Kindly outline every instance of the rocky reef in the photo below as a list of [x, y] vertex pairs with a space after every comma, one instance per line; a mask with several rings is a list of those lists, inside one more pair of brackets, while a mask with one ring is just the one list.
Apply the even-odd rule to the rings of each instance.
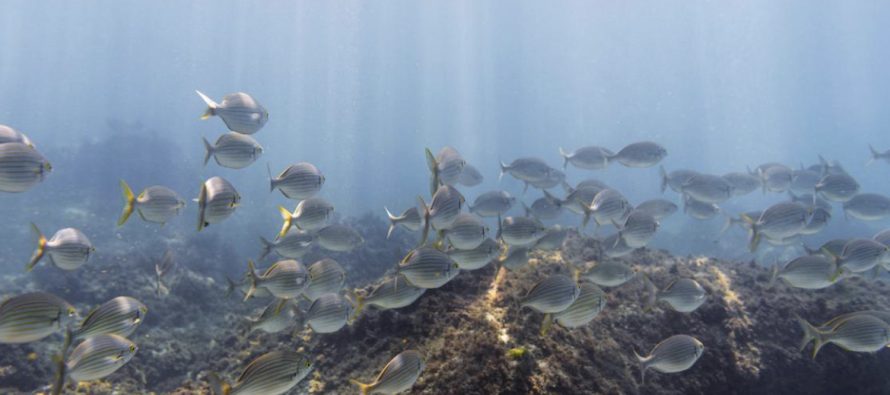
[[[801, 333], [794, 315], [819, 323], [845, 312], [890, 307], [886, 283], [849, 278], [829, 288], [816, 291], [789, 288], [780, 281], [771, 286], [769, 269], [746, 262], [732, 262], [692, 256], [676, 257], [665, 251], [642, 249], [620, 259], [662, 286], [679, 276], [694, 278], [708, 291], [707, 301], [692, 314], [677, 313], [663, 303], [648, 311], [643, 308], [644, 285], [638, 278], [618, 287], [606, 288], [607, 306], [589, 325], [569, 330], [555, 325], [546, 336], [540, 332], [544, 315], [519, 307], [519, 300], [538, 280], [552, 273], [572, 274], [574, 269], [605, 259], [596, 240], [571, 234], [560, 251], [532, 253], [529, 264], [511, 272], [493, 265], [460, 275], [440, 289], [430, 290], [407, 308], [382, 311], [368, 306], [352, 324], [333, 334], [316, 334], [308, 329], [288, 330], [276, 334], [248, 333], [246, 317], [256, 315], [264, 300], [241, 301], [238, 294], [226, 296], [226, 282], [220, 273], [207, 270], [207, 255], [225, 261], [224, 246], [202, 241], [177, 255], [181, 267], [168, 295], [156, 296], [151, 271], [158, 252], [129, 250], [100, 267], [87, 265], [73, 274], [46, 267], [29, 274], [6, 275], [0, 281], [3, 297], [38, 289], [53, 292], [75, 304], [82, 312], [117, 295], [130, 295], [142, 300], [151, 309], [143, 325], [130, 337], [141, 347], [132, 362], [102, 381], [78, 385], [76, 394], [162, 393], [183, 394], [209, 393], [204, 375], [212, 370], [231, 380], [238, 376], [248, 360], [273, 349], [299, 349], [313, 356], [314, 370], [293, 393], [354, 394], [358, 389], [347, 380], [371, 381], [388, 360], [405, 349], [418, 349], [426, 356], [426, 368], [410, 393], [425, 394], [562, 394], [603, 393], [690, 394], [805, 393], [809, 394], [878, 393], [890, 386], [890, 352], [851, 353], [829, 344], [812, 360], [810, 350], [798, 351]], [[311, 252], [303, 259], [308, 263], [326, 255], [338, 260], [348, 273], [347, 287], [367, 291], [392, 268], [412, 244], [412, 238], [400, 231], [387, 241], [384, 223], [371, 215], [347, 221], [365, 236], [365, 245], [350, 253]], [[62, 342], [59, 335], [24, 345], [0, 345], [0, 394], [40, 393], [53, 377], [51, 358]], [[645, 354], [658, 342], [674, 334], [690, 334], [701, 340], [707, 349], [692, 369], [676, 374], [647, 373], [643, 384], [633, 350]], [[230, 262], [220, 267], [236, 267], [244, 263]]]

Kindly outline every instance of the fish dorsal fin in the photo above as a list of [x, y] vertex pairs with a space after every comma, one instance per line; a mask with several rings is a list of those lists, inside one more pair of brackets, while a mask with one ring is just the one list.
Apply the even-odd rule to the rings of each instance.
[[82, 328], [92, 320], [96, 313], [98, 309], [98, 307], [93, 307], [87, 315], [83, 320], [81, 324], [81, 328]]
[[277, 269], [278, 265], [277, 261], [276, 263], [267, 268], [262, 275], [262, 277], [266, 277], [276, 269]]

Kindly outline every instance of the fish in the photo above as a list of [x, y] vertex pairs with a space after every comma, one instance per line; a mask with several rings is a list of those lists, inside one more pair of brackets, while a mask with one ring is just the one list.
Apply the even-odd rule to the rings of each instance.
[[26, 146], [31, 147], [35, 147], [33, 143], [28, 136], [21, 132], [9, 126], [4, 125], [0, 124], [0, 144], [13, 143], [20, 143]]
[[461, 213], [448, 229], [443, 231], [444, 236], [454, 248], [465, 250], [471, 250], [476, 248], [484, 242], [489, 235], [489, 231], [488, 226], [483, 223], [480, 218], [473, 214], [465, 213]]
[[758, 189], [762, 188], [762, 180], [755, 175], [745, 172], [730, 172], [722, 176], [723, 179], [730, 183], [733, 187], [733, 196], [743, 196], [749, 194]]
[[563, 245], [564, 241], [568, 234], [569, 229], [558, 225], [556, 225], [547, 229], [543, 237], [542, 237], [534, 244], [533, 248], [540, 250], [559, 250]]
[[445, 253], [436, 249], [427, 247], [420, 247], [409, 252], [402, 260], [397, 267], [397, 272], [402, 275], [412, 284], [417, 287], [429, 289], [438, 288], [444, 285], [452, 279], [457, 276], [460, 270], [458, 264], [454, 261]]
[[525, 210], [525, 216], [537, 218], [539, 220], [553, 220], [559, 217], [562, 212], [562, 204], [561, 200], [550, 194], [545, 190], [544, 192], [545, 196], [535, 200], [530, 207], [522, 204]]
[[424, 244], [426, 242], [430, 228], [437, 231], [441, 230], [448, 229], [457, 218], [460, 213], [465, 202], [465, 198], [453, 187], [449, 185], [442, 185], [435, 192], [429, 206], [427, 206], [422, 197], [418, 196], [417, 201], [420, 215], [423, 219], [424, 226], [420, 244]]
[[327, 250], [337, 252], [344, 252], [353, 250], [363, 244], [364, 240], [360, 234], [352, 228], [348, 226], [340, 224], [331, 224], [317, 231], [316, 238], [318, 245]]
[[265, 108], [251, 96], [242, 92], [238, 92], [225, 95], [221, 103], [217, 103], [201, 92], [196, 90], [197, 93], [208, 107], [200, 119], [205, 120], [212, 116], [217, 116], [221, 118], [229, 130], [244, 134], [253, 134], [260, 130], [268, 120], [269, 115]]
[[278, 333], [289, 327], [299, 320], [297, 307], [288, 299], [283, 306], [280, 301], [276, 299], [264, 308], [259, 317], [254, 320], [250, 320], [248, 327], [248, 334], [258, 330], [268, 333]]
[[660, 227], [659, 222], [651, 215], [646, 212], [635, 210], [630, 211], [625, 220], [622, 224], [612, 221], [619, 230], [619, 236], [624, 242], [628, 246], [632, 248], [640, 248], [646, 246]]
[[873, 239], [889, 247], [890, 247], [890, 229], [886, 229], [882, 231], [881, 231], [873, 236]]
[[622, 263], [617, 261], [605, 261], [596, 263], [591, 269], [581, 275], [581, 277], [601, 286], [608, 287], [613, 287], [621, 285], [634, 278], [636, 274], [634, 270]]
[[662, 199], [650, 199], [639, 204], [632, 210], [646, 213], [659, 221], [672, 215], [678, 210], [678, 206], [672, 202]]
[[795, 170], [792, 171], [792, 181], [788, 191], [795, 191], [799, 193], [812, 193], [822, 176], [820, 172], [804, 168], [801, 165], [801, 169]]
[[317, 333], [332, 333], [337, 331], [347, 324], [353, 315], [354, 310], [354, 306], [351, 300], [336, 293], [328, 293], [319, 296], [314, 300], [305, 314], [304, 320], [312, 330]]
[[662, 373], [675, 373], [684, 371], [692, 367], [704, 352], [705, 347], [699, 340], [691, 336], [685, 335], [674, 335], [657, 344], [648, 355], [642, 356], [633, 351], [640, 365], [641, 377], [641, 382], [645, 382], [645, 373], [649, 368]]
[[469, 164], [465, 164], [458, 179], [458, 183], [464, 186], [473, 187], [481, 184], [484, 180], [484, 178], [477, 168]]
[[500, 265], [509, 270], [516, 270], [526, 265], [529, 259], [528, 255], [530, 251], [529, 247], [524, 247], [520, 246], [516, 247], [510, 246], [505, 252], [500, 260]]
[[456, 263], [461, 270], [474, 270], [482, 268], [501, 254], [501, 246], [495, 241], [487, 237], [481, 244], [475, 248], [467, 250], [460, 250], [456, 248], [451, 248], [446, 252], [451, 259]]
[[781, 279], [789, 285], [796, 288], [809, 289], [821, 289], [833, 285], [836, 281], [838, 269], [834, 258], [819, 254], [814, 255], [806, 255], [793, 259], [787, 263], [780, 269], [778, 264], [773, 267], [770, 283], [774, 283], [776, 279]]
[[534, 285], [520, 302], [520, 307], [528, 307], [541, 313], [548, 314], [557, 313], [565, 310], [573, 304], [580, 294], [580, 287], [571, 277], [556, 274], [545, 278]]
[[421, 374], [425, 366], [423, 356], [419, 351], [413, 350], [408, 350], [400, 353], [387, 363], [383, 369], [378, 375], [372, 383], [363, 383], [356, 380], [349, 380], [354, 384], [358, 386], [362, 395], [375, 394], [395, 394], [411, 389]]
[[128, 219], [134, 210], [138, 212], [141, 218], [145, 221], [155, 223], [164, 224], [174, 217], [180, 214], [187, 203], [176, 192], [169, 188], [162, 186], [150, 186], [141, 191], [139, 195], [135, 196], [131, 188], [124, 180], [120, 180], [120, 184], [125, 205], [121, 215], [117, 223], [118, 226], [122, 226]]
[[564, 160], [563, 169], [566, 169], [569, 163], [580, 169], [595, 170], [604, 169], [608, 167], [610, 157], [615, 155], [615, 153], [605, 148], [597, 146], [587, 146], [576, 149], [572, 152], [568, 152], [559, 147], [559, 152]]
[[543, 180], [537, 181], [531, 181], [527, 182], [527, 184], [539, 189], [544, 190], [556, 187], [565, 183], [565, 179], [566, 177], [565, 173], [560, 170], [551, 168], [549, 173], [547, 177]]
[[469, 212], [484, 217], [496, 217], [504, 214], [512, 208], [517, 199], [507, 192], [502, 190], [494, 190], [483, 193], [476, 198], [473, 204], [469, 206]]
[[696, 176], [699, 172], [684, 169], [676, 170], [669, 172], [661, 165], [659, 168], [661, 179], [661, 185], [660, 189], [663, 194], [669, 186], [674, 192], [680, 193], [683, 185]]
[[[816, 327], [811, 325], [801, 326], [804, 331], [804, 336], [799, 348], [802, 352], [809, 343], [813, 341], [816, 336], [816, 332], [830, 332], [835, 329], [838, 325], [850, 318], [860, 315], [866, 315], [875, 317], [885, 322], [890, 323], [890, 312], [873, 310], [865, 310], [842, 314]], [[796, 316], [799, 322], [802, 321], [807, 322]], [[817, 331], [812, 330], [814, 327]]]
[[270, 192], [278, 189], [285, 198], [296, 200], [302, 200], [310, 198], [319, 193], [325, 182], [326, 178], [317, 167], [310, 163], [306, 162], [301, 162], [287, 166], [277, 177], [272, 175], [270, 167], [267, 164], [267, 171], [269, 175], [270, 183]]
[[685, 194], [701, 202], [717, 204], [724, 202], [733, 196], [733, 186], [723, 178], [715, 175], [700, 173], [688, 179], [685, 183], [680, 186], [681, 193]]
[[412, 207], [406, 210], [400, 215], [397, 216], [393, 214], [385, 207], [384, 208], [390, 223], [387, 233], [387, 240], [398, 225], [406, 229], [415, 232], [419, 230], [423, 227], [423, 219], [420, 215], [417, 207]]
[[33, 222], [31, 225], [32, 231], [37, 241], [37, 247], [26, 267], [26, 271], [31, 271], [44, 256], [48, 256], [50, 263], [60, 269], [71, 271], [77, 269], [88, 261], [90, 256], [95, 250], [90, 240], [80, 230], [73, 228], [64, 228], [57, 231], [48, 241]]
[[425, 150], [428, 167], [431, 173], [431, 194], [434, 194], [440, 185], [454, 185], [459, 182], [461, 173], [466, 165], [466, 161], [458, 151], [452, 147], [448, 146], [442, 148], [435, 157], [428, 148]]
[[272, 265], [261, 274], [257, 273], [254, 262], [248, 260], [248, 269], [247, 273], [249, 282], [249, 288], [244, 297], [245, 301], [252, 297], [258, 288], [264, 288], [270, 292], [274, 297], [281, 299], [290, 299], [299, 297], [307, 286], [309, 281], [309, 271], [299, 262], [293, 259], [279, 260]]
[[797, 317], [798, 322], [805, 333], [805, 337], [812, 337], [815, 342], [812, 356], [815, 360], [818, 353], [825, 344], [833, 343], [848, 351], [859, 352], [874, 352], [880, 350], [890, 344], [890, 324], [877, 317], [870, 315], [861, 314], [852, 316], [836, 322], [832, 328], [825, 331], [821, 331], [810, 324], [804, 319]]
[[760, 217], [755, 219], [743, 214], [742, 218], [751, 226], [749, 247], [752, 252], [756, 250], [761, 237], [765, 236], [772, 239], [784, 239], [796, 235], [806, 226], [808, 219], [811, 215], [812, 209], [797, 203], [791, 202], [781, 202], [775, 204], [764, 210]]
[[27, 343], [37, 341], [49, 336], [65, 328], [77, 318], [77, 310], [69, 303], [55, 295], [43, 292], [31, 292], [12, 297], [0, 303], [0, 343], [10, 344]]
[[582, 227], [588, 223], [591, 215], [598, 226], [599, 225], [622, 221], [626, 218], [630, 211], [631, 205], [621, 193], [613, 189], [606, 189], [597, 193], [585, 212]]
[[[737, 225], [743, 229], [750, 231], [751, 227], [749, 223], [748, 223], [743, 219], [743, 215], [739, 215], [738, 217], [733, 217], [726, 214], [726, 220], [720, 232], [721, 236], [734, 225]], [[744, 216], [751, 218], [758, 218], [762, 215], [762, 211], [755, 210], [753, 211], [744, 212]]]
[[565, 328], [577, 328], [585, 325], [594, 319], [606, 306], [607, 299], [605, 293], [595, 284], [585, 282], [580, 284], [580, 291], [578, 296], [572, 304], [567, 309], [553, 314], [553, 321]]
[[296, 226], [299, 230], [316, 231], [328, 225], [334, 210], [334, 206], [325, 199], [317, 197], [312, 197], [299, 202], [292, 213], [282, 206], [279, 206], [279, 210], [283, 223], [277, 238], [284, 237], [292, 226]]
[[547, 229], [541, 222], [536, 219], [527, 217], [507, 217], [499, 221], [499, 225], [497, 238], [503, 240], [507, 245], [514, 246], [528, 246], [534, 244], [546, 234]]
[[808, 207], [812, 207], [813, 209], [820, 208], [828, 212], [832, 212], [832, 206], [829, 202], [822, 198], [818, 196], [811, 193], [806, 193], [798, 195], [792, 191], [788, 191], [790, 199], [790, 201], [798, 203]]
[[654, 142], [645, 141], [643, 142], [638, 142], [627, 145], [615, 154], [608, 157], [609, 161], [617, 161], [626, 167], [637, 168], [645, 168], [654, 166], [667, 156], [668, 152], [665, 148]]
[[262, 260], [273, 251], [278, 255], [284, 258], [288, 258], [293, 259], [300, 258], [308, 252], [316, 237], [311, 233], [304, 231], [296, 230], [298, 231], [290, 231], [284, 236], [277, 239], [273, 242], [261, 237], [260, 240], [263, 245], [259, 260]]
[[124, 296], [119, 296], [108, 301], [91, 311], [73, 333], [74, 339], [84, 339], [98, 335], [111, 334], [127, 337], [135, 331], [143, 321], [148, 311], [148, 307], [135, 298]]
[[310, 265], [308, 269], [309, 275], [309, 283], [303, 291], [303, 294], [308, 300], [313, 301], [324, 294], [331, 293], [338, 293], [342, 288], [346, 279], [346, 273], [337, 261], [330, 258], [323, 258]]
[[878, 265], [890, 260], [890, 247], [871, 239], [863, 239], [859, 238], [849, 240], [844, 246], [842, 253], [838, 258], [839, 267], [845, 271], [855, 273], [859, 273], [867, 271]]
[[890, 198], [884, 195], [873, 193], [862, 193], [854, 196], [849, 200], [843, 203], [843, 209], [846, 216], [852, 217], [860, 220], [869, 221], [881, 220], [890, 217]]
[[643, 276], [648, 290], [649, 298], [647, 305], [648, 309], [654, 307], [658, 302], [663, 301], [669, 305], [676, 311], [683, 313], [691, 313], [701, 306], [705, 302], [706, 296], [706, 292], [702, 286], [693, 279], [685, 278], [676, 279], [663, 289], [659, 290], [651, 280], [647, 276]]
[[0, 192], [18, 193], [25, 192], [44, 180], [52, 171], [53, 167], [47, 159], [33, 147], [18, 142], [0, 143]]
[[303, 354], [297, 352], [285, 350], [277, 350], [261, 355], [250, 362], [235, 382], [231, 385], [225, 382], [215, 373], [210, 373], [208, 376], [214, 395], [280, 395], [289, 391], [310, 374], [313, 365], [310, 359]]
[[76, 382], [99, 380], [113, 373], [128, 363], [133, 357], [138, 349], [135, 343], [121, 336], [113, 334], [103, 334], [85, 338], [71, 353], [65, 362], [65, 371], [68, 377]]
[[518, 180], [522, 181], [526, 184], [534, 182], [542, 182], [548, 179], [553, 169], [542, 159], [533, 157], [518, 158], [509, 164], [500, 161], [500, 171], [499, 180], [505, 174], [509, 174]]
[[890, 164], [890, 150], [882, 152], [878, 151], [871, 145], [869, 145], [870, 157], [866, 164], [866, 165], [870, 165], [874, 162], [878, 160], [882, 160], [886, 161]]
[[231, 216], [240, 203], [241, 197], [232, 184], [223, 178], [217, 176], [207, 179], [201, 186], [201, 190], [197, 200], [199, 211], [198, 224], [197, 228], [199, 232], [211, 224], [219, 223]]
[[561, 205], [568, 210], [576, 214], [589, 217], [590, 213], [590, 206], [594, 198], [602, 191], [609, 188], [602, 188], [587, 186], [571, 190], [562, 201]]
[[417, 287], [413, 285], [406, 279], [404, 275], [399, 275], [388, 279], [374, 288], [366, 298], [358, 294], [356, 304], [356, 316], [361, 311], [364, 305], [372, 305], [381, 309], [395, 309], [405, 307], [411, 305], [425, 293], [426, 288]]
[[613, 258], [621, 257], [630, 254], [635, 249], [627, 245], [619, 233], [613, 233], [601, 241], [600, 244], [603, 248], [603, 253], [606, 257]]
[[859, 193], [860, 187], [859, 183], [853, 178], [847, 174], [844, 173], [840, 174], [827, 174], [816, 184], [814, 191], [827, 200], [835, 202], [845, 202], [852, 199], [855, 195]]
[[[591, 178], [590, 178], [579, 181], [575, 188], [579, 189], [587, 188], [600, 190], [611, 188], [607, 184], [600, 180]], [[567, 191], [570, 192], [572, 191]]]
[[169, 293], [169, 288], [163, 281], [164, 277], [166, 276], [174, 270], [176, 266], [173, 258], [173, 254], [171, 250], [167, 248], [160, 262], [155, 264], [156, 284], [156, 294], [159, 296], [165, 293]]
[[689, 196], [684, 196], [684, 212], [691, 217], [700, 220], [706, 220], [714, 217], [722, 211], [717, 204], [701, 202]]
[[784, 165], [776, 163], [768, 163], [758, 167], [757, 171], [760, 177], [763, 191], [778, 192], [785, 192], [791, 188], [793, 177], [793, 170], [790, 168]]
[[212, 145], [206, 138], [202, 138], [205, 149], [204, 164], [206, 166], [212, 156], [218, 165], [224, 167], [234, 169], [240, 169], [245, 168], [254, 163], [263, 154], [263, 147], [255, 139], [248, 135], [235, 132], [227, 132], [219, 137]]
[[812, 235], [821, 232], [828, 224], [831, 218], [830, 212], [820, 208], [815, 208], [813, 212], [804, 228], [799, 231], [799, 235]]

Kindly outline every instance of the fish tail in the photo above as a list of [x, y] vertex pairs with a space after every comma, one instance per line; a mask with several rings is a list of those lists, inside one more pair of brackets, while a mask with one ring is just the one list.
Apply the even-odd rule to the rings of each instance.
[[260, 240], [263, 246], [261, 252], [260, 256], [258, 260], [262, 260], [263, 259], [271, 253], [274, 248], [274, 244], [268, 240], [261, 236]]
[[388, 218], [390, 222], [390, 224], [388, 229], [386, 238], [389, 239], [392, 233], [396, 227], [397, 222], [399, 219], [399, 217], [394, 215], [389, 211], [387, 207], [384, 207], [385, 210]]
[[807, 321], [799, 316], [795, 315], [795, 317], [803, 332], [803, 337], [798, 350], [803, 351], [810, 342], [815, 340], [816, 341], [813, 353], [813, 358], [814, 358], [822, 346], [820, 338], [822, 338], [821, 332]]
[[581, 229], [585, 229], [587, 226], [591, 217], [592, 211], [589, 206], [588, 206], [582, 202], [581, 205], [582, 209], [584, 212]]
[[122, 226], [128, 219], [132, 213], [134, 209], [135, 203], [135, 197], [133, 192], [129, 185], [123, 180], [120, 180], [120, 184], [124, 201], [124, 207], [122, 212], [117, 222], [117, 226]]
[[256, 291], [257, 285], [259, 281], [258, 275], [256, 272], [255, 264], [252, 260], [248, 260], [248, 269], [247, 274], [250, 282], [250, 286], [244, 297], [244, 301], [247, 301]]
[[431, 195], [434, 195], [439, 185], [439, 179], [438, 164], [434, 156], [429, 148], [425, 148], [425, 152], [426, 160], [428, 167], [431, 173], [430, 190]]
[[37, 247], [31, 257], [29, 262], [26, 267], [26, 271], [31, 271], [45, 254], [47, 240], [34, 223], [31, 223], [32, 232], [37, 240]]
[[225, 294], [225, 298], [229, 296], [234, 292], [237, 287], [237, 285], [232, 279], [227, 276], [226, 277], [227, 285], [227, 289]]
[[270, 192], [274, 191], [276, 187], [276, 181], [274, 177], [272, 175], [270, 166], [267, 162], [267, 171], [270, 183]]
[[279, 239], [285, 236], [292, 225], [293, 217], [290, 212], [284, 206], [279, 206], [279, 211], [283, 220], [283, 224], [281, 229], [277, 237]]
[[637, 350], [633, 350], [633, 352], [638, 361], [641, 377], [641, 385], [644, 384], [645, 380], [645, 373], [648, 367], [648, 362], [650, 358], [639, 355], [636, 351]]
[[570, 154], [565, 151], [562, 147], [559, 147], [559, 152], [563, 159], [564, 159], [563, 167], [564, 171], [566, 169], [569, 162], [569, 158]]
[[206, 184], [202, 183], [200, 192], [197, 200], [199, 207], [199, 214], [198, 218], [197, 231], [203, 230], [208, 224], [205, 220], [205, 211], [206, 195], [207, 193], [206, 188]]
[[214, 101], [201, 92], [197, 90], [195, 92], [199, 95], [208, 107], [206, 111], [202, 114], [201, 119], [204, 120], [208, 119], [210, 117], [215, 115], [215, 110], [219, 105]]
[[360, 392], [362, 395], [366, 395], [370, 394], [370, 389], [371, 385], [369, 384], [362, 383], [354, 379], [350, 379], [349, 381], [353, 384], [359, 387]]
[[501, 180], [504, 174], [508, 171], [509, 167], [509, 166], [502, 161], [499, 161], [500, 170], [498, 178], [498, 181], [502, 181]]
[[208, 380], [210, 383], [211, 390], [214, 395], [229, 395], [231, 391], [231, 386], [226, 382], [219, 377], [219, 375], [212, 371], [208, 376]]
[[426, 243], [431, 225], [430, 222], [430, 212], [428, 207], [421, 196], [418, 196], [417, 199], [418, 206], [421, 211], [421, 215], [424, 220], [423, 230], [420, 242], [418, 246], [421, 246]]
[[546, 336], [549, 332], [553, 325], [553, 318], [552, 314], [545, 314], [545, 316], [541, 326], [540, 333], [541, 336]]
[[204, 166], [206, 166], [209, 161], [209, 160], [213, 154], [214, 147], [213, 146], [206, 138], [202, 137], [202, 139], [204, 146], [205, 150], [205, 154], [203, 162]]
[[725, 221], [719, 233], [719, 236], [723, 236], [731, 227], [733, 222], [733, 218], [729, 215], [725, 215]]
[[768, 287], [773, 287], [778, 277], [779, 269], [779, 265], [777, 261], [773, 266], [771, 270], [770, 279], [768, 285]]
[[659, 168], [661, 179], [660, 190], [663, 194], [666, 190], [668, 185], [669, 180], [667, 172], [664, 167], [660, 164]]
[[870, 152], [871, 156], [870, 157], [866, 164], [866, 166], [870, 165], [876, 161], [880, 156], [881, 154], [870, 144], [868, 145]]
[[353, 315], [352, 319], [354, 320], [358, 318], [360, 314], [363, 310], [365, 306], [365, 296], [364, 296], [360, 294], [356, 293], [355, 298], [355, 306]]

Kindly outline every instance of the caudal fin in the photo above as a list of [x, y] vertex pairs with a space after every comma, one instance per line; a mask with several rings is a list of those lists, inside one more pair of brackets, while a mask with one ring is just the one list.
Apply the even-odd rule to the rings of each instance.
[[202, 139], [205, 149], [205, 154], [203, 162], [204, 166], [206, 166], [209, 161], [209, 160], [213, 154], [214, 147], [213, 146], [206, 138], [202, 137]]
[[389, 239], [392, 233], [396, 227], [399, 217], [391, 213], [388, 209], [389, 208], [384, 207], [385, 210], [390, 223], [387, 233], [386, 238]]
[[559, 146], [559, 151], [560, 155], [564, 160], [563, 167], [564, 171], [566, 169], [569, 162], [570, 157], [570, 153], [565, 152], [563, 148]]
[[355, 305], [354, 312], [352, 318], [353, 320], [357, 319], [365, 306], [365, 296], [357, 293], [354, 295], [355, 301]]
[[260, 240], [263, 246], [259, 257], [258, 260], [262, 260], [263, 259], [271, 253], [275, 246], [274, 243], [273, 243], [261, 236]]
[[795, 318], [799, 324], [803, 332], [803, 337], [799, 347], [802, 352], [811, 341], [816, 341], [812, 355], [814, 360], [819, 350], [824, 344], [824, 340], [822, 335], [817, 328], [816, 328], [807, 321], [800, 317], [795, 315]]
[[267, 171], [269, 179], [270, 185], [270, 192], [274, 191], [276, 187], [276, 180], [272, 175], [270, 166], [267, 162]]
[[779, 264], [777, 261], [773, 266], [771, 270], [770, 279], [768, 285], [769, 288], [773, 287], [778, 277], [779, 269]]
[[502, 161], [499, 162], [500, 168], [500, 173], [499, 171], [498, 181], [502, 181], [500, 180], [502, 179], [504, 174], [508, 171], [509, 167], [509, 166]]
[[220, 378], [215, 372], [210, 372], [207, 377], [213, 394], [216, 395], [229, 395], [231, 391], [231, 386]]
[[421, 217], [424, 219], [423, 230], [420, 242], [417, 246], [422, 246], [426, 243], [431, 225], [430, 222], [430, 213], [428, 207], [421, 196], [417, 196], [418, 209], [419, 207]]
[[279, 206], [279, 211], [281, 215], [283, 222], [282, 227], [278, 235], [278, 239], [283, 238], [287, 233], [293, 223], [293, 217], [291, 213], [283, 206]]
[[663, 194], [665, 192], [669, 183], [669, 178], [667, 173], [664, 167], [660, 165], [659, 168], [661, 179], [660, 190]]
[[870, 165], [880, 158], [881, 154], [881, 153], [876, 150], [871, 144], [868, 145], [870, 152], [871, 156], [870, 157], [866, 164], [866, 166]]
[[541, 326], [540, 333], [541, 336], [546, 336], [549, 332], [553, 325], [553, 319], [552, 314], [545, 314], [545, 316]]
[[31, 271], [45, 254], [45, 251], [47, 240], [34, 223], [31, 223], [32, 231], [36, 238], [37, 242], [37, 247], [32, 256], [27, 266], [26, 267], [26, 271]]
[[355, 385], [359, 387], [361, 395], [367, 395], [370, 393], [370, 389], [371, 385], [369, 384], [362, 383], [354, 379], [350, 379], [350, 382]]
[[641, 356], [634, 350], [633, 349], [634, 354], [638, 361], [641, 377], [641, 385], [644, 384], [645, 380], [645, 373], [648, 367], [648, 362], [650, 358]]
[[132, 213], [134, 209], [135, 203], [135, 197], [132, 190], [129, 186], [124, 180], [120, 180], [120, 184], [124, 201], [124, 207], [122, 212], [117, 222], [117, 226], [122, 226], [128, 219]]
[[208, 119], [210, 117], [215, 115], [215, 110], [219, 105], [211, 99], [200, 91], [196, 90], [195, 92], [199, 95], [208, 107], [206, 111], [202, 114], [201, 119], [204, 120]]
[[243, 300], [246, 301], [256, 292], [257, 285], [259, 281], [259, 277], [256, 271], [255, 265], [253, 261], [249, 259], [248, 264], [248, 269], [247, 273], [250, 286], [247, 292], [246, 292]]

